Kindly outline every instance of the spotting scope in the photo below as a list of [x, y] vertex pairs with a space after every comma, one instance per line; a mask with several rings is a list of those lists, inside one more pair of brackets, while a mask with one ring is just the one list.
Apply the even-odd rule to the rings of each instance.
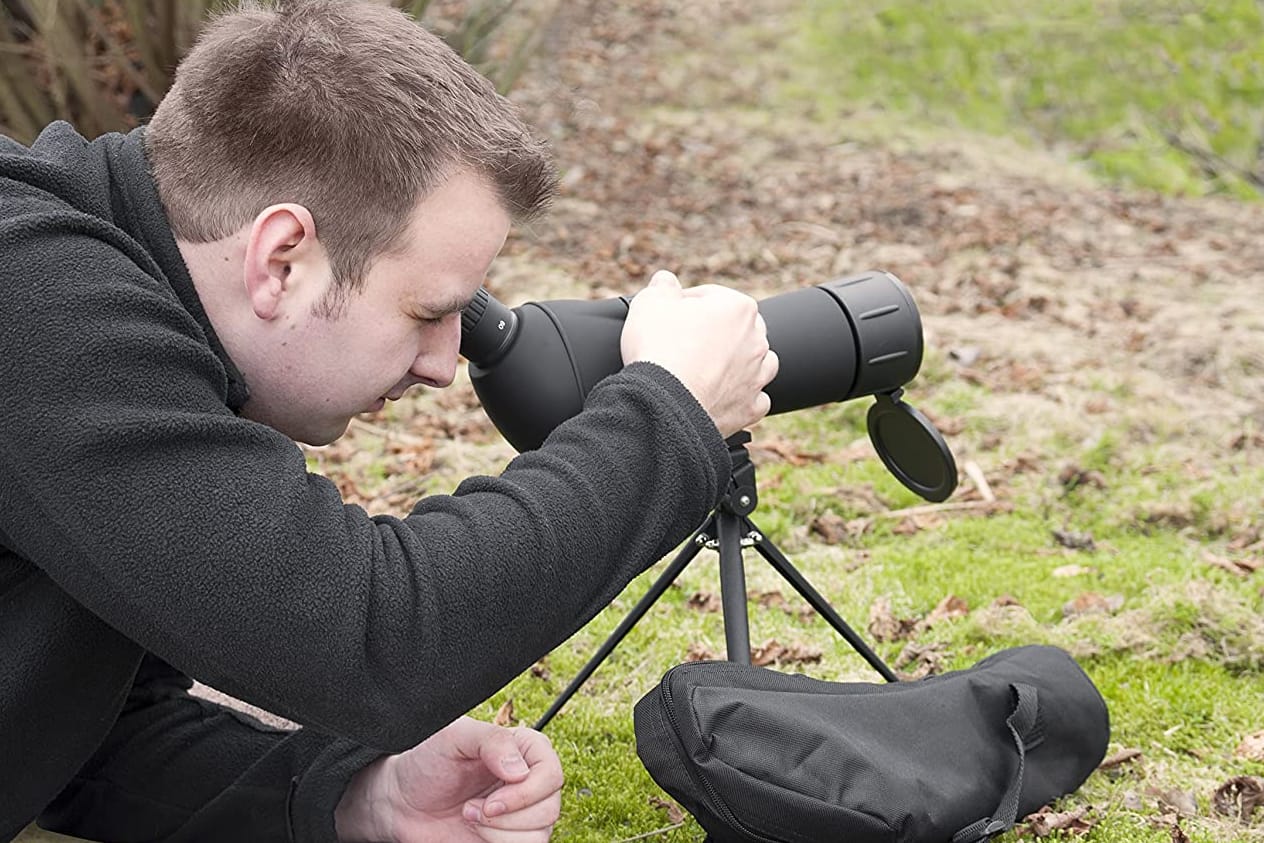
[[[904, 485], [927, 500], [942, 501], [950, 495], [958, 482], [954, 459], [942, 436], [925, 416], [902, 400], [903, 388], [919, 371], [923, 353], [922, 321], [909, 291], [892, 273], [870, 271], [765, 298], [757, 304], [766, 324], [769, 344], [779, 357], [779, 373], [767, 387], [772, 415], [872, 395], [877, 399], [867, 415], [868, 433], [881, 460]], [[482, 288], [462, 314], [461, 354], [468, 359], [471, 381], [486, 413], [507, 441], [520, 451], [538, 448], [554, 428], [581, 411], [587, 394], [599, 381], [623, 367], [619, 340], [631, 298], [624, 296], [600, 300], [558, 300], [526, 303], [511, 310]]]

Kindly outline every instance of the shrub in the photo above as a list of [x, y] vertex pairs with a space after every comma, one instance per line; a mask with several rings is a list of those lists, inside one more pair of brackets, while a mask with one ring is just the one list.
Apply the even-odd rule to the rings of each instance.
[[[146, 119], [169, 86], [174, 67], [192, 44], [206, 15], [226, 4], [217, 0], [0, 0], [0, 132], [23, 142], [30, 142], [44, 126], [56, 119], [69, 119], [84, 136], [92, 137], [108, 131], [127, 131]], [[528, 21], [515, 0], [470, 0], [464, 3], [433, 3], [429, 0], [395, 0], [395, 4], [438, 33], [505, 92], [515, 83], [539, 42], [540, 18]]]

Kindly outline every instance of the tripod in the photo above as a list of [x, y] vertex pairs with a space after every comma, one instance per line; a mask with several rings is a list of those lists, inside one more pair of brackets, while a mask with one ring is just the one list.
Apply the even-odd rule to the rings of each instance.
[[670, 586], [703, 547], [718, 550], [722, 605], [728, 661], [751, 664], [745, 574], [742, 562], [742, 547], [751, 546], [888, 682], [898, 682], [898, 677], [838, 614], [823, 597], [748, 517], [757, 505], [755, 470], [746, 447], [752, 437], [743, 430], [728, 439], [732, 467], [728, 490], [716, 508], [695, 532], [689, 541], [535, 725], [536, 730], [543, 729]]

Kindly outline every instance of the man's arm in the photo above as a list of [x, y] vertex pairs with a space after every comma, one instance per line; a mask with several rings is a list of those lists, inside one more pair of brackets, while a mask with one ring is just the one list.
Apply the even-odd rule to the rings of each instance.
[[485, 698], [596, 615], [638, 572], [662, 556], [702, 521], [728, 480], [728, 453], [709, 415], [679, 380], [655, 364], [636, 363], [593, 389], [584, 412], [559, 427], [540, 450], [518, 456], [500, 476], [468, 479], [453, 495], [426, 497], [407, 518], [369, 517], [356, 506], [344, 506], [333, 484], [307, 472], [302, 452], [277, 432], [234, 416], [224, 404], [224, 372], [195, 325], [166, 289], [118, 251], [89, 237], [25, 237], [9, 253], [24, 278], [0, 289], [0, 384], [0, 473], [6, 485], [0, 532], [76, 600], [149, 650], [217, 688], [296, 721], [387, 751], [403, 751]]

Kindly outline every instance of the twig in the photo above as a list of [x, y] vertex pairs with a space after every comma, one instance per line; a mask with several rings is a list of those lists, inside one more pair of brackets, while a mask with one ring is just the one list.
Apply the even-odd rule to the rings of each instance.
[[667, 833], [683, 826], [685, 824], [684, 821], [661, 828], [616, 841], [616, 843], [627, 843]]
[[350, 424], [351, 429], [377, 436], [384, 439], [397, 441], [403, 444], [423, 448], [433, 448], [435, 443], [431, 440], [404, 432], [391, 430], [357, 419], [353, 419]]
[[936, 513], [978, 510], [1003, 510], [1007, 505], [1002, 502], [981, 500], [979, 501], [964, 501], [933, 504], [872, 513], [872, 517], [899, 518]]
[[1169, 132], [1164, 136], [1169, 145], [1177, 150], [1195, 158], [1205, 167], [1216, 173], [1223, 171], [1228, 171], [1259, 188], [1264, 188], [1264, 175], [1239, 166], [1207, 149], [1192, 144], [1185, 141], [1173, 132]]
[[966, 474], [978, 490], [984, 502], [994, 502], [996, 499], [980, 466], [975, 461], [967, 461], [963, 467]]

